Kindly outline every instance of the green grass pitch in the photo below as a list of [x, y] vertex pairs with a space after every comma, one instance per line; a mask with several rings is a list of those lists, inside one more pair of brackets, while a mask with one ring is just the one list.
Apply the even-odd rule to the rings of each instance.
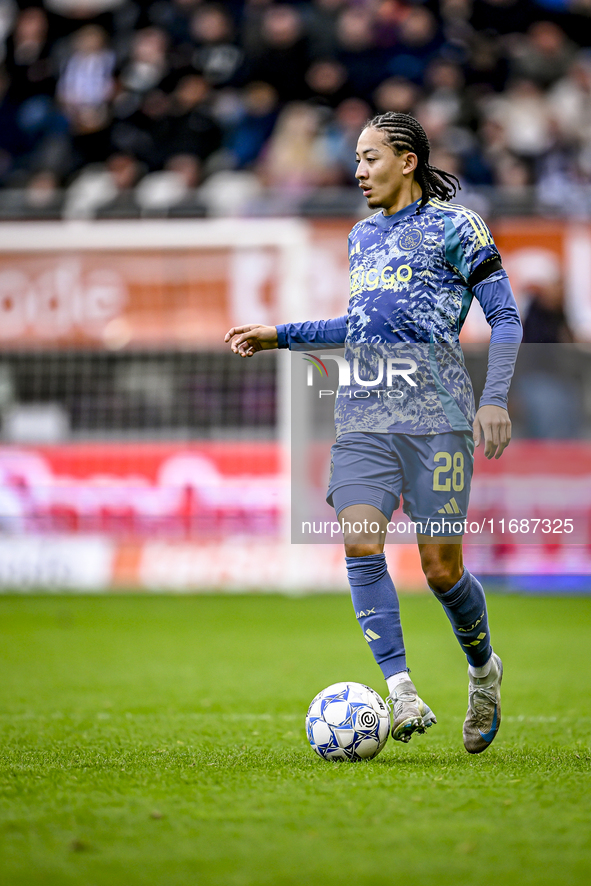
[[326, 685], [345, 678], [369, 683], [384, 696], [385, 686], [344, 595], [292, 598], [274, 596], [124, 597], [0, 597], [0, 883], [7, 886], [269, 886], [428, 883], [437, 886], [587, 884], [591, 883], [591, 599], [535, 599], [492, 595], [489, 604], [495, 647], [504, 659], [503, 725], [496, 743], [483, 756], [469, 757], [462, 748], [461, 729], [467, 698], [466, 665], [441, 608], [428, 596], [402, 597], [402, 614], [413, 679], [439, 718], [438, 725], [406, 746], [389, 742], [378, 759], [356, 764], [326, 763], [311, 752], [302, 723], [310, 699]]

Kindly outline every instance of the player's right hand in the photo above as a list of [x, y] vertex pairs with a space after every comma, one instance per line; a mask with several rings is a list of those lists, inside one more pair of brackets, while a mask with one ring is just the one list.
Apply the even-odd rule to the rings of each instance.
[[473, 435], [476, 448], [480, 445], [481, 440], [484, 440], [484, 454], [487, 459], [500, 458], [504, 449], [508, 446], [511, 439], [511, 423], [507, 409], [492, 404], [480, 407], [474, 420], [473, 427]]
[[250, 324], [231, 328], [226, 334], [224, 340], [227, 344], [229, 342], [232, 351], [242, 357], [251, 357], [258, 351], [266, 349], [273, 349], [278, 347], [278, 341], [277, 328], [274, 326], [267, 326], [260, 324]]

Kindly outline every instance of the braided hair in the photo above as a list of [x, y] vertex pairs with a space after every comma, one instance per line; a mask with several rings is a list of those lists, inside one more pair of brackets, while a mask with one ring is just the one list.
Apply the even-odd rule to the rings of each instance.
[[415, 180], [422, 188], [421, 209], [433, 196], [445, 201], [451, 200], [461, 186], [457, 177], [429, 164], [430, 144], [424, 129], [416, 119], [408, 114], [393, 112], [387, 112], [370, 119], [364, 128], [372, 128], [384, 133], [386, 143], [397, 154], [407, 151], [417, 155], [418, 162], [414, 174]]

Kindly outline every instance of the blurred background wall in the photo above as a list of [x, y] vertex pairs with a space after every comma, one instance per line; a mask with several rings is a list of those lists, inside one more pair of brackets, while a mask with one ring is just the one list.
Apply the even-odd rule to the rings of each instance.
[[[518, 299], [530, 348], [520, 362], [510, 405], [516, 440], [472, 498], [482, 514], [577, 516], [577, 541], [552, 532], [537, 545], [509, 535], [469, 548], [474, 568], [496, 575], [588, 575], [591, 563], [591, 5], [584, 0], [445, 0], [421, 3], [392, 0], [311, 0], [307, 2], [163, 0], [48, 0], [35, 3], [0, 0], [0, 586], [6, 589], [260, 589], [320, 590], [345, 587], [340, 546], [290, 546], [286, 527], [289, 499], [287, 354], [265, 354], [244, 362], [228, 354], [222, 336], [231, 324], [329, 317], [345, 313], [348, 296], [346, 233], [368, 211], [353, 179], [355, 142], [364, 122], [376, 111], [402, 111], [417, 115], [432, 141], [432, 163], [458, 175], [462, 184], [458, 200], [483, 215], [492, 228]], [[488, 326], [475, 305], [462, 334], [477, 393], [484, 380]], [[393, 544], [387, 554], [403, 586], [423, 586], [414, 547]]]

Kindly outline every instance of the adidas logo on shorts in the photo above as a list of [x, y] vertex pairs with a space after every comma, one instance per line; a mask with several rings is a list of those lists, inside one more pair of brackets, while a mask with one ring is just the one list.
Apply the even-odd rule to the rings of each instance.
[[460, 514], [461, 512], [456, 500], [453, 496], [449, 502], [445, 504], [442, 508], [438, 509], [438, 514]]

